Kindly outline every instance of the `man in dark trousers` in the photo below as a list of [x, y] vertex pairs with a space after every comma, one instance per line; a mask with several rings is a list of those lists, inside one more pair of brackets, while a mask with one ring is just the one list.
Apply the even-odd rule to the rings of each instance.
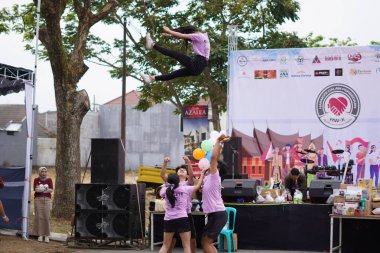
[[293, 200], [295, 190], [299, 190], [302, 192], [304, 201], [306, 199], [307, 185], [307, 181], [305, 175], [301, 173], [300, 172], [297, 168], [292, 168], [289, 174], [286, 176], [285, 181], [285, 187], [290, 193], [288, 196], [288, 200]]

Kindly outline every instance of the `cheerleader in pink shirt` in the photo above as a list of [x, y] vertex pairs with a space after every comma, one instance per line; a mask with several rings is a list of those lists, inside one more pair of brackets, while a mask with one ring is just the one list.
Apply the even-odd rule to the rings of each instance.
[[169, 251], [171, 247], [172, 240], [175, 233], [178, 233], [181, 239], [184, 250], [185, 253], [191, 253], [190, 241], [191, 235], [191, 230], [189, 221], [188, 216], [188, 200], [191, 195], [200, 188], [204, 175], [202, 172], [200, 179], [196, 185], [192, 186], [180, 185], [180, 180], [178, 174], [170, 174], [167, 179], [166, 188], [163, 188], [160, 193], [161, 197], [165, 198], [166, 204], [166, 209], [164, 219], [164, 235], [163, 244], [159, 252], [161, 253], [165, 253]]
[[202, 194], [203, 208], [203, 212], [207, 214], [208, 221], [204, 229], [204, 232], [202, 238], [202, 246], [205, 253], [214, 253], [218, 252], [213, 243], [218, 237], [220, 233], [227, 221], [227, 216], [221, 194], [221, 179], [218, 168], [218, 161], [223, 142], [227, 142], [231, 139], [223, 134], [217, 139], [217, 140], [212, 150], [210, 168], [208, 172], [205, 176], [203, 182]]

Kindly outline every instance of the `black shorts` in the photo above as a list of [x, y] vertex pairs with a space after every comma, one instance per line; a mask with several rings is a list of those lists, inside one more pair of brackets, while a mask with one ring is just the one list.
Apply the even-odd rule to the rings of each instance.
[[188, 232], [191, 231], [188, 217], [182, 217], [184, 218], [180, 218], [171, 220], [165, 220], [164, 223], [164, 232], [165, 232], [172, 233], [170, 232], [177, 233], [175, 232], [180, 233]]
[[227, 221], [227, 216], [226, 211], [218, 211], [220, 212], [215, 212], [207, 214], [207, 223], [204, 229], [203, 236], [207, 236], [211, 239], [215, 240], [218, 238], [219, 234], [223, 228]]
[[[189, 223], [191, 231], [191, 239], [196, 239], [196, 233], [194, 221], [193, 217], [191, 213], [189, 213], [188, 216]], [[177, 239], [181, 239], [180, 238], [178, 233], [177, 233], [173, 236]]]

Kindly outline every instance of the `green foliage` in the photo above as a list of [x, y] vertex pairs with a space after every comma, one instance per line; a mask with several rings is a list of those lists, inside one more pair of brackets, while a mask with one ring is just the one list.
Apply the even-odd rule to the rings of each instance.
[[[154, 51], [148, 51], [144, 48], [145, 44], [145, 31], [151, 32], [152, 36], [161, 46], [170, 48], [191, 55], [191, 44], [186, 48], [182, 42], [174, 39], [160, 38], [160, 34], [164, 25], [174, 28], [182, 25], [191, 24], [208, 33], [212, 47], [208, 68], [204, 73], [197, 77], [179, 78], [169, 82], [157, 82], [152, 85], [145, 85], [141, 88], [142, 94], [137, 108], [144, 111], [154, 104], [164, 101], [172, 101], [181, 113], [182, 106], [196, 103], [200, 97], [207, 99], [220, 111], [226, 110], [227, 87], [227, 56], [228, 40], [227, 33], [229, 25], [239, 25], [239, 33], [244, 35], [239, 41], [239, 49], [295, 46], [305, 46], [295, 34], [275, 32], [278, 26], [288, 20], [298, 20], [299, 5], [297, 1], [289, 0], [264, 1], [260, 0], [245, 0], [239, 1], [227, 0], [190, 0], [185, 2], [168, 0], [150, 1], [144, 4], [140, 1], [126, 1], [122, 2], [121, 13], [128, 18], [129, 25], [127, 33], [128, 37], [127, 54], [129, 69], [128, 74], [137, 78], [140, 71], [152, 74], [168, 73], [181, 67], [175, 61]], [[134, 33], [133, 23], [141, 26], [139, 34]], [[119, 39], [113, 44], [121, 50], [122, 43]], [[111, 71], [115, 77], [122, 72], [118, 71]], [[121, 21], [121, 17], [117, 15], [112, 19]], [[264, 41], [262, 34], [266, 37]]]
[[348, 46], [356, 46], [357, 44], [355, 41], [354, 43], [350, 37], [349, 37], [346, 39], [340, 40], [337, 38], [329, 38], [327, 43], [326, 38], [321, 35], [320, 35], [313, 37], [313, 33], [309, 33], [305, 38], [302, 38], [305, 40], [307, 47], [329, 47]]

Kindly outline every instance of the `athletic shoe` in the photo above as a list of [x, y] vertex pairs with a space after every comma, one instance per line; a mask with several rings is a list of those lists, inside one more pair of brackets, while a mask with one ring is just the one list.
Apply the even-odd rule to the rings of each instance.
[[45, 236], [45, 240], [44, 241], [45, 243], [49, 243], [49, 241], [50, 241], [48, 236]]
[[153, 81], [153, 80], [150, 75], [146, 74], [145, 74], [142, 72], [140, 72], [140, 75], [145, 83], [148, 84], [152, 83]]
[[154, 42], [152, 38], [151, 37], [150, 33], [147, 33], [146, 36], [146, 48], [148, 49], [152, 49], [154, 45]]
[[39, 242], [43, 242], [43, 236], [39, 236], [38, 239]]

